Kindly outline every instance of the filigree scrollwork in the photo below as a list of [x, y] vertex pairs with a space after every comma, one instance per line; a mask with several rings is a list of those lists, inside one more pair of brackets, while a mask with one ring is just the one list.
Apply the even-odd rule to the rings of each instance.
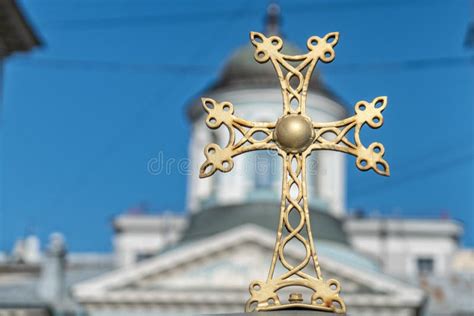
[[[254, 281], [250, 284], [249, 291], [251, 295], [246, 304], [246, 312], [264, 311], [279, 310], [289, 308], [297, 309], [301, 308], [308, 309], [328, 311], [328, 312], [343, 313], [347, 310], [344, 302], [339, 295], [341, 290], [339, 282], [333, 278], [326, 281], [310, 277], [307, 279], [288, 279], [276, 278], [265, 282], [261, 281]], [[313, 291], [307, 304], [303, 301], [297, 302], [283, 303], [280, 299], [278, 292], [282, 289], [291, 287], [294, 286], [303, 287]]]
[[324, 284], [324, 286], [319, 286], [317, 291], [312, 295], [311, 299], [311, 303], [322, 308], [327, 308], [336, 313], [344, 313], [346, 309], [345, 304], [339, 295], [341, 289], [340, 284], [337, 280], [333, 279], [328, 279]]
[[[283, 184], [280, 220], [274, 254], [266, 282], [256, 280], [250, 284], [249, 291], [251, 295], [246, 305], [246, 312], [265, 310], [273, 310], [287, 308], [301, 308], [299, 307], [338, 312], [345, 312], [345, 305], [339, 296], [340, 286], [338, 281], [332, 279], [325, 282], [323, 281], [317, 255], [314, 249], [313, 238], [309, 225], [309, 212], [306, 199], [305, 158], [306, 153], [298, 154], [283, 154], [284, 162]], [[297, 285], [314, 291], [310, 298], [311, 304], [304, 304], [297, 302], [282, 304], [278, 293], [281, 289]], [[292, 265], [287, 258], [285, 250], [289, 242], [295, 239], [300, 242], [304, 250], [304, 258], [300, 258], [297, 265]], [[277, 277], [273, 276], [278, 262], [288, 271]], [[292, 212], [297, 212], [299, 220], [292, 224], [289, 219]], [[302, 271], [309, 266], [313, 266], [316, 277]]]
[[[266, 37], [262, 34], [257, 32], [251, 32], [251, 42], [256, 48], [254, 56], [256, 61], [260, 63], [264, 63], [271, 60], [279, 79], [282, 91], [284, 112], [286, 114], [299, 114], [304, 113], [306, 100], [307, 91], [310, 79], [316, 63], [320, 60], [326, 63], [331, 62], [335, 57], [334, 47], [337, 43], [339, 38], [339, 33], [335, 32], [329, 33], [322, 38], [315, 36], [310, 37], [307, 42], [309, 52], [301, 55], [287, 55], [280, 52], [283, 46], [283, 42], [281, 38], [277, 36]], [[291, 62], [300, 61], [297, 66], [293, 66]]]
[[365, 171], [372, 169], [379, 174], [388, 176], [390, 172], [388, 163], [383, 159], [383, 156], [385, 151], [384, 147], [381, 143], [374, 142], [367, 148], [360, 146], [357, 153], [356, 165], [360, 170]]
[[[251, 296], [246, 304], [246, 311], [251, 312], [255, 310], [259, 307], [269, 306], [274, 305], [280, 305], [281, 303], [278, 294], [276, 293], [277, 287], [271, 282], [253, 281], [249, 287], [249, 291]], [[257, 306], [253, 305], [257, 304]]]
[[[313, 36], [307, 40], [308, 53], [299, 55], [287, 55], [280, 52], [283, 47], [283, 42], [281, 38], [277, 36], [273, 36], [267, 37], [261, 33], [257, 32], [251, 32], [250, 34], [251, 42], [256, 48], [254, 55], [255, 60], [260, 63], [264, 63], [271, 59], [275, 59], [281, 62], [288, 60], [295, 61], [308, 59], [318, 59], [327, 63], [332, 61], [335, 57], [334, 46], [338, 43], [339, 37], [339, 32], [332, 32], [327, 34], [323, 37]], [[298, 68], [302, 69], [305, 67], [300, 67]]]
[[[302, 178], [302, 174], [305, 173], [303, 162], [303, 156], [300, 154], [288, 154], [285, 158], [283, 179], [285, 180], [282, 195], [281, 214], [283, 225], [280, 226], [278, 235], [282, 236], [279, 242], [278, 258], [282, 265], [289, 271], [281, 276], [283, 280], [296, 274], [305, 278], [310, 277], [301, 271], [308, 265], [313, 254], [310, 248], [309, 238], [305, 238], [302, 233], [307, 223], [307, 206], [303, 202], [304, 191], [303, 186], [306, 186]], [[295, 267], [287, 261], [285, 254], [285, 248], [290, 241], [295, 238], [301, 242], [305, 250], [305, 258]], [[290, 222], [290, 212], [298, 212], [299, 221], [295, 228]], [[273, 263], [269, 274], [273, 274], [275, 267]], [[320, 271], [317, 271], [317, 276], [320, 277]], [[283, 229], [288, 233], [283, 235]], [[273, 262], [276, 264], [276, 257]], [[293, 194], [291, 194], [290, 190], [293, 190]]]
[[218, 170], [225, 172], [229, 172], [233, 167], [234, 163], [232, 157], [232, 151], [231, 147], [227, 147], [223, 149], [217, 144], [212, 143], [206, 146], [204, 152], [206, 160], [202, 165], [200, 169], [200, 176], [201, 178], [210, 176]]
[[[340, 121], [325, 123], [313, 123], [315, 130], [314, 144], [309, 147], [309, 150], [319, 150], [324, 149], [344, 152], [356, 156], [356, 165], [360, 170], [365, 171], [372, 169], [379, 174], [387, 176], [391, 173], [388, 163], [383, 158], [385, 151], [384, 146], [380, 143], [374, 142], [366, 148], [362, 143], [360, 137], [360, 129], [366, 124], [372, 128], [376, 129], [383, 125], [383, 117], [382, 112], [385, 108], [387, 103], [387, 97], [382, 96], [376, 98], [370, 102], [364, 101], [359, 101], [355, 106], [356, 115]], [[354, 141], [349, 140], [347, 136], [351, 130], [354, 130]]]
[[[223, 125], [228, 129], [229, 137], [227, 144], [224, 148], [214, 143], [207, 145], [204, 150], [206, 160], [201, 166], [199, 176], [202, 178], [212, 176], [216, 171], [227, 172], [233, 169], [234, 163], [232, 158], [242, 153], [249, 151], [263, 149], [276, 149], [276, 145], [273, 141], [272, 132], [276, 123], [265, 123], [248, 121], [235, 116], [233, 105], [229, 102], [218, 102], [209, 98], [202, 98], [202, 104], [204, 109], [208, 114], [206, 118], [206, 125], [212, 129], [217, 129]], [[255, 139], [256, 133], [267, 135], [262, 139]], [[237, 130], [242, 136], [238, 141], [236, 135]]]
[[315, 59], [316, 58], [326, 63], [328, 63], [334, 60], [335, 56], [334, 46], [338, 43], [339, 37], [339, 32], [332, 32], [327, 34], [322, 38], [315, 36], [310, 37], [307, 42], [307, 46], [310, 51], [309, 55], [313, 55]]
[[277, 36], [272, 36], [268, 38], [261, 33], [257, 32], [251, 32], [250, 35], [252, 43], [256, 48], [254, 55], [255, 60], [260, 63], [265, 63], [271, 58], [279, 58], [276, 56], [280, 55], [279, 51], [283, 48], [283, 42], [281, 38]]
[[363, 101], [359, 101], [355, 106], [356, 118], [358, 125], [362, 126], [364, 124], [368, 124], [372, 128], [377, 129], [383, 125], [383, 117], [382, 112], [385, 108], [387, 103], [387, 96], [381, 96], [376, 98], [371, 102]]

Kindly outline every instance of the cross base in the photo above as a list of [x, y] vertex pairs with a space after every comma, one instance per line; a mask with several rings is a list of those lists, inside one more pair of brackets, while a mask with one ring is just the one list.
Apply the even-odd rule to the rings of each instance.
[[[285, 303], [287, 304], [277, 305], [257, 306], [255, 309], [256, 312], [264, 312], [285, 311], [289, 311], [287, 312], [294, 311], [311, 311], [311, 315], [314, 315], [314, 312], [318, 311], [319, 312], [324, 312], [326, 316], [328, 312], [329, 314], [339, 315], [345, 315], [345, 313], [341, 311], [335, 312], [334, 307], [329, 307], [317, 304], [316, 305], [305, 303]], [[282, 315], [286, 315], [286, 312], [282, 312]]]
[[345, 314], [339, 314], [331, 312], [323, 311], [304, 310], [298, 309], [290, 309], [282, 311], [255, 312], [247, 313], [240, 313], [218, 314], [213, 316], [261, 316], [265, 315], [278, 316], [329, 316], [333, 315], [336, 316], [347, 315]]
[[[334, 312], [340, 314], [345, 313], [345, 304], [339, 295], [340, 289], [339, 281], [332, 279], [325, 281], [302, 273], [299, 279], [283, 279], [279, 278], [267, 280], [266, 282], [258, 281], [253, 281], [250, 285], [249, 289], [251, 296], [246, 305], [245, 312], [254, 312], [286, 310], [290, 309], [322, 311], [327, 312]], [[287, 303], [280, 300], [281, 289], [300, 289], [304, 288], [310, 291], [310, 293], [306, 292], [306, 303], [303, 297], [303, 293], [290, 291]]]
[[[328, 315], [326, 314], [329, 313], [336, 315], [341, 315], [341, 313], [335, 313], [333, 308], [321, 306], [319, 305], [315, 305], [300, 303], [288, 303], [284, 305], [273, 306], [269, 306], [260, 308], [257, 307], [257, 311], [259, 312], [288, 310], [288, 314], [289, 312], [297, 310], [302, 311], [307, 310], [305, 311], [312, 310], [310, 315], [315, 315], [313, 311], [317, 311], [324, 312], [324, 315]], [[287, 313], [282, 311], [282, 315], [287, 315]], [[304, 314], [306, 313], [301, 313]]]

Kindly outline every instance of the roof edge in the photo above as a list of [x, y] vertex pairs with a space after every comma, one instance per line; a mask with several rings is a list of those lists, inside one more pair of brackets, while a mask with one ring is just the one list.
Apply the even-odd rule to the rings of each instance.
[[42, 41], [36, 32], [35, 32], [29, 19], [24, 12], [25, 11], [21, 9], [16, 0], [0, 0], [0, 7], [4, 7], [6, 12], [10, 15], [11, 19], [7, 19], [6, 26], [8, 28], [15, 32], [17, 36], [18, 42], [16, 45], [9, 45], [7, 42], [6, 49], [6, 56], [18, 51], [20, 52], [24, 52], [32, 50], [35, 47], [44, 45]]

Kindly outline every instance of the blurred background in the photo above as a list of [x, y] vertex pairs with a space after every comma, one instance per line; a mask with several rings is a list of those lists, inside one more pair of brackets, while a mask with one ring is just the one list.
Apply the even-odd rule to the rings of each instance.
[[330, 151], [313, 154], [309, 172], [309, 197], [316, 242], [325, 274], [341, 279], [349, 313], [356, 315], [474, 315], [474, 281], [473, 112], [474, 91], [474, 2], [469, 0], [393, 1], [270, 1], [35, 0], [0, 0], [0, 160], [0, 315], [13, 311], [35, 315], [54, 314], [78, 314], [209, 313], [242, 311], [249, 281], [266, 276], [278, 217], [281, 163], [278, 156], [258, 152], [237, 157], [233, 172], [201, 180], [197, 176], [207, 142], [226, 143], [226, 132], [208, 130], [198, 98], [206, 96], [233, 102], [237, 115], [251, 120], [274, 121], [281, 114], [281, 94], [272, 66], [255, 63], [248, 33], [254, 30], [283, 37], [288, 54], [306, 52], [306, 38], [335, 31], [341, 32], [334, 62], [320, 65], [310, 84], [309, 113], [315, 121], [334, 121], [352, 115], [355, 102], [388, 95], [384, 126], [378, 130], [362, 129], [362, 141], [367, 145], [376, 140], [385, 145], [385, 157], [391, 168], [390, 178], [356, 169], [354, 158]]

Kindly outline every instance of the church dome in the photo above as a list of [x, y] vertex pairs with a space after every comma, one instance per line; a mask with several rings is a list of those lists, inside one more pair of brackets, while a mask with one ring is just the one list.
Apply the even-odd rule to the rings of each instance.
[[[219, 205], [207, 208], [198, 213], [192, 215], [189, 225], [183, 236], [183, 241], [195, 240], [208, 237], [218, 233], [223, 232], [238, 226], [248, 224], [255, 224], [273, 231], [278, 227], [279, 219], [278, 215], [280, 206], [279, 202], [250, 202], [231, 205]], [[339, 244], [348, 244], [347, 237], [342, 224], [341, 220], [326, 212], [317, 209], [313, 207], [309, 207], [310, 216], [313, 220], [311, 222], [311, 228], [317, 239], [329, 241]]]
[[[221, 76], [221, 79], [211, 88], [225, 88], [230, 86], [234, 87], [238, 86], [247, 87], [260, 87], [263, 85], [278, 88], [279, 85], [275, 70], [271, 62], [269, 61], [263, 64], [256, 62], [254, 58], [255, 48], [251, 43], [238, 49], [231, 57], [223, 69]], [[285, 43], [282, 52], [289, 55], [295, 55], [300, 54], [303, 52], [291, 44]], [[316, 81], [313, 76], [312, 81]]]
[[[185, 241], [207, 237], [240, 225], [253, 224], [273, 230], [278, 227], [281, 183], [279, 171], [270, 171], [279, 166], [279, 157], [262, 156], [250, 154], [241, 157], [239, 165], [231, 173], [224, 175], [219, 174], [207, 179], [200, 179], [195, 175], [190, 176], [187, 207], [191, 214], [190, 223], [183, 237]], [[250, 43], [237, 49], [225, 64], [216, 82], [198, 95], [222, 101], [227, 100], [239, 105], [239, 114], [249, 120], [268, 121], [276, 119], [281, 112], [282, 99], [278, 77], [271, 61], [261, 64], [254, 59], [255, 47]], [[342, 226], [341, 217], [345, 212], [344, 189], [345, 178], [344, 157], [332, 152], [318, 153], [317, 174], [308, 177], [307, 191], [312, 200], [308, 210], [315, 219], [311, 224], [313, 231], [317, 232], [317, 239], [345, 245], [349, 243]], [[203, 150], [208, 143], [224, 144], [228, 140], [226, 131], [221, 129], [222, 133], [208, 128], [204, 121], [205, 112], [202, 107], [200, 98], [195, 98], [188, 107], [191, 129], [190, 153], [192, 170], [196, 173], [203, 160]], [[335, 121], [345, 117], [346, 111], [342, 103], [322, 82], [319, 74], [315, 70], [309, 84], [307, 106], [307, 114], [323, 121]], [[290, 55], [298, 55], [306, 53], [286, 40], [281, 52]], [[269, 15], [266, 34], [279, 34], [274, 15]], [[257, 164], [266, 170], [257, 177], [254, 172], [249, 173], [250, 168], [256, 168]]]
[[[272, 88], [276, 89], [280, 89], [279, 81], [275, 70], [271, 61], [261, 64], [254, 59], [255, 48], [252, 44], [248, 44], [241, 47], [235, 51], [223, 68], [218, 80], [205, 90], [199, 93], [199, 95], [208, 96], [221, 92], [231, 90]], [[313, 73], [309, 85], [309, 92], [320, 94], [340, 104], [344, 104], [337, 95], [322, 82], [319, 71], [316, 69]], [[193, 121], [204, 114], [200, 100], [193, 100], [189, 106], [188, 111], [189, 118]], [[281, 52], [290, 55], [295, 55], [304, 54], [304, 51], [286, 41]]]

